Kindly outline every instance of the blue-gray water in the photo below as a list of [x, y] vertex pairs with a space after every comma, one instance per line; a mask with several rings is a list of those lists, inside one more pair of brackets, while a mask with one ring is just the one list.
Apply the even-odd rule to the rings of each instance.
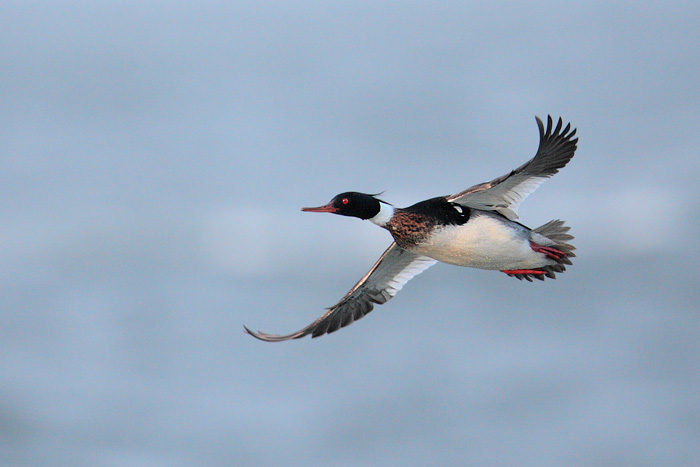
[[[7, 2], [0, 10], [0, 459], [1, 465], [694, 465], [700, 457], [700, 313], [698, 228], [700, 157], [700, 7], [695, 2], [661, 2], [657, 4], [425, 2]], [[361, 321], [330, 336], [271, 345], [242, 334], [242, 324], [270, 332], [291, 332], [308, 324], [345, 293], [391, 242], [387, 233], [358, 219], [300, 213], [300, 206], [323, 204], [340, 191], [385, 192], [384, 199], [400, 206], [461, 189], [505, 173], [533, 155], [538, 141], [534, 115], [561, 115], [579, 129], [579, 149], [572, 163], [528, 198], [520, 208], [521, 221], [533, 227], [560, 216], [572, 226], [578, 258], [556, 281], [526, 284], [499, 273], [437, 265], [409, 283], [399, 295]]]

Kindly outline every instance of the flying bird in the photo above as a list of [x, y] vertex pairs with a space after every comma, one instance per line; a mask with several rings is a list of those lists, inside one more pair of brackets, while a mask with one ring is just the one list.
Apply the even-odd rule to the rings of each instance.
[[337, 195], [325, 206], [301, 209], [306, 212], [330, 213], [368, 220], [390, 232], [394, 241], [372, 267], [342, 299], [311, 324], [292, 334], [278, 335], [252, 331], [244, 326], [246, 332], [262, 341], [275, 342], [301, 338], [310, 335], [314, 337], [333, 332], [358, 320], [370, 312], [376, 304], [383, 304], [393, 297], [409, 280], [439, 261], [454, 265], [500, 271], [512, 277], [528, 280], [551, 278], [565, 271], [565, 265], [571, 265], [574, 247], [567, 242], [573, 239], [563, 221], [553, 220], [535, 229], [531, 229], [516, 221], [518, 207], [524, 198], [571, 160], [577, 147], [576, 129], [570, 130], [570, 123], [563, 128], [561, 117], [554, 129], [551, 115], [545, 129], [541, 120], [536, 117], [540, 138], [538, 150], [532, 159], [507, 174], [452, 195], [432, 198], [405, 208], [397, 208], [374, 195], [356, 192], [345, 192]]

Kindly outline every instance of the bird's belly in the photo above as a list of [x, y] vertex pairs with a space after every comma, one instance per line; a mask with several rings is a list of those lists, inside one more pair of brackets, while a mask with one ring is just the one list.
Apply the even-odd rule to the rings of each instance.
[[459, 226], [452, 225], [437, 227], [433, 234], [424, 242], [411, 250], [415, 252], [449, 264], [485, 269], [500, 270], [520, 269], [541, 267], [552, 263], [543, 254], [532, 251], [529, 240], [529, 231], [517, 224], [511, 225], [491, 216], [475, 216], [466, 223]]

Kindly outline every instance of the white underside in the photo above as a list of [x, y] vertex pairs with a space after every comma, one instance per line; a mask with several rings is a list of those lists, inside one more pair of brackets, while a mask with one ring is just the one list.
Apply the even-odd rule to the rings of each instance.
[[535, 252], [530, 246], [530, 232], [517, 224], [509, 224], [496, 217], [484, 215], [477, 215], [461, 226], [450, 226], [438, 227], [428, 241], [410, 251], [450, 264], [484, 269], [497, 270], [531, 269], [556, 263], [544, 254]]

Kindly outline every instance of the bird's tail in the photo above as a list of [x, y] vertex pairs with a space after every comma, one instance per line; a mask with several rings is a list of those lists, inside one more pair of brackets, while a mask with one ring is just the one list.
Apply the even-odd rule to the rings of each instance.
[[556, 278], [555, 273], [563, 273], [566, 269], [565, 265], [572, 265], [571, 258], [577, 256], [572, 252], [576, 248], [567, 242], [575, 238], [568, 233], [570, 227], [566, 226], [562, 220], [553, 220], [533, 230], [532, 232], [549, 240], [548, 244], [542, 244], [534, 239], [531, 242], [531, 248], [536, 251], [544, 254], [551, 259], [556, 260], [555, 264], [529, 270], [517, 270], [512, 273], [506, 272], [510, 276], [531, 281], [535, 279], [543, 280], [547, 277], [554, 279]]

